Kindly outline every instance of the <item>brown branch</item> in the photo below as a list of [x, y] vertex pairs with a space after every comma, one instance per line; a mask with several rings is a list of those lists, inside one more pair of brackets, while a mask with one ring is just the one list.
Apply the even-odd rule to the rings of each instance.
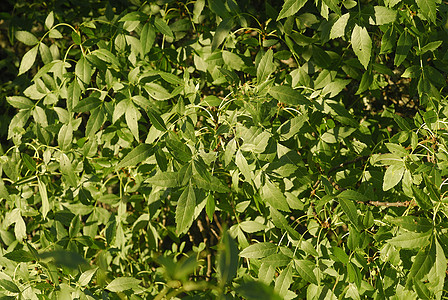
[[358, 203], [362, 203], [373, 206], [380, 207], [378, 206], [391, 207], [403, 207], [414, 206], [417, 204], [413, 201], [395, 202], [389, 202], [371, 201], [366, 202], [360, 201], [358, 201]]

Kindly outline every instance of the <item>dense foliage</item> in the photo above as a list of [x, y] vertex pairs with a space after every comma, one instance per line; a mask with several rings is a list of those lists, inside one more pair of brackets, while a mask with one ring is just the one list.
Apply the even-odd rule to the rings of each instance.
[[[2, 147], [0, 155], [0, 299], [162, 299], [166, 298], [215, 299], [362, 299], [439, 299], [448, 297], [446, 282], [447, 252], [448, 108], [445, 89], [448, 66], [448, 6], [437, 0], [376, 0], [372, 1], [334, 0], [294, 0], [262, 2], [225, 0], [163, 1], [75, 1], [18, 1], [10, 12], [0, 14], [8, 27], [2, 70]], [[14, 66], [14, 53], [24, 53]]]

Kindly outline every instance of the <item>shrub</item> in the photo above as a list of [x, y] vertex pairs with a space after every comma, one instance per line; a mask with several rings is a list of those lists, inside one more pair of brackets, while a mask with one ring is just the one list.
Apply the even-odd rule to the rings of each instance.
[[446, 246], [447, 105], [445, 96], [446, 41], [446, 6], [436, 1], [306, 1], [286, 0], [283, 4], [198, 0], [194, 1], [131, 1], [131, 6], [78, 1], [79, 10], [67, 6], [50, 8], [27, 29], [13, 26], [14, 38], [27, 47], [18, 67], [18, 80], [27, 84], [5, 99], [16, 112], [9, 123], [7, 137], [12, 145], [1, 155], [0, 206], [0, 235], [3, 296], [15, 298], [140, 299], [172, 297], [269, 299], [402, 298], [442, 298], [445, 294]]

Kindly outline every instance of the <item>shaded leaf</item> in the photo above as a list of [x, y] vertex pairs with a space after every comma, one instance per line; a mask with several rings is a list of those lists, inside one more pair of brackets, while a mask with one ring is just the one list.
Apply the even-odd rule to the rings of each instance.
[[213, 37], [212, 44], [212, 51], [213, 51], [219, 47], [224, 41], [228, 36], [231, 29], [234, 27], [235, 23], [233, 18], [226, 18], [221, 21], [217, 28]]
[[175, 216], [176, 224], [176, 230], [179, 234], [187, 232], [193, 222], [194, 218], [194, 213], [196, 205], [196, 199], [194, 190], [191, 184], [186, 188], [185, 188], [180, 197], [177, 203]]
[[12, 281], [5, 279], [0, 279], [0, 286], [4, 288], [7, 291], [14, 293], [20, 293], [20, 290], [16, 284]]
[[349, 219], [350, 222], [352, 223], [354, 227], [358, 229], [358, 214], [356, 206], [354, 203], [356, 199], [356, 201], [363, 201], [361, 200], [366, 198], [365, 197], [358, 193], [354, 191], [347, 190], [342, 192], [342, 193], [338, 195], [339, 203], [342, 209]]
[[93, 110], [102, 104], [102, 102], [99, 98], [91, 96], [89, 97], [87, 97], [80, 101], [78, 103], [73, 109], [75, 112], [88, 112]]
[[239, 259], [238, 254], [239, 253], [237, 245], [228, 232], [226, 232], [223, 237], [220, 246], [220, 251], [219, 249], [217, 268], [218, 266], [218, 273], [220, 278], [223, 282], [227, 283], [231, 282], [233, 278], [237, 275], [238, 267], [238, 263]]
[[412, 40], [410, 34], [405, 30], [400, 36], [398, 40], [395, 55], [394, 62], [395, 66], [400, 66], [401, 64], [406, 58], [412, 46]]
[[167, 24], [165, 20], [161, 18], [157, 17], [154, 20], [154, 24], [155, 26], [162, 34], [172, 38], [174, 38], [174, 35], [170, 28]]
[[5, 257], [10, 260], [17, 262], [28, 262], [32, 261], [36, 259], [31, 253], [24, 250], [14, 250], [14, 251], [4, 254], [4, 258]]

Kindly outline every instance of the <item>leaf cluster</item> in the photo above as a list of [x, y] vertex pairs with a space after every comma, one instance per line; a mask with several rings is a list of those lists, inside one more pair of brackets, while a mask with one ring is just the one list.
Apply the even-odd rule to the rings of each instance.
[[[170, 298], [318, 299], [405, 298], [441, 299], [446, 296], [447, 202], [448, 149], [447, 144], [448, 107], [445, 94], [447, 57], [446, 6], [435, 0], [340, 1], [336, 0], [266, 2], [261, 6], [250, 1], [216, 0], [131, 2], [127, 3], [78, 1], [77, 6], [38, 8], [33, 24], [11, 24], [11, 41], [26, 49], [16, 67], [18, 90], [8, 85], [7, 108], [14, 113], [7, 127], [8, 147], [0, 152], [0, 275], [1, 297], [23, 299], [159, 299]], [[21, 10], [33, 10], [33, 5], [18, 6]]]

